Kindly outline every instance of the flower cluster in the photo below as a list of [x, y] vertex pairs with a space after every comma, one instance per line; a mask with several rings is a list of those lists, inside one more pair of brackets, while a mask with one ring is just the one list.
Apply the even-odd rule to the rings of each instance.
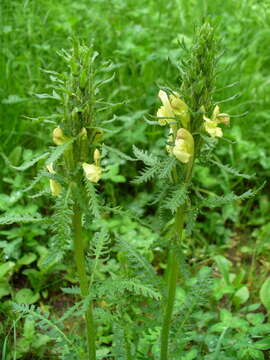
[[[158, 119], [161, 126], [168, 124], [170, 127], [170, 131], [169, 135], [168, 144], [166, 147], [170, 155], [174, 155], [179, 161], [186, 164], [192, 159], [194, 151], [194, 142], [193, 137], [187, 129], [189, 124], [190, 118], [188, 107], [184, 101], [180, 97], [176, 92], [173, 93], [168, 96], [166, 92], [162, 90], [160, 90], [158, 95], [163, 105], [158, 109], [157, 114]], [[182, 127], [178, 128], [179, 121]]]
[[[99, 149], [95, 149], [94, 154], [94, 163], [90, 164], [86, 163], [87, 162], [82, 163], [82, 168], [84, 172], [85, 177], [90, 181], [96, 184], [101, 178], [102, 170], [100, 166], [100, 159], [101, 157]], [[60, 127], [56, 127], [53, 131], [52, 137], [53, 141], [56, 145], [62, 145], [71, 139], [64, 135], [63, 131]], [[61, 186], [55, 179], [50, 179], [50, 186], [51, 192], [53, 196], [60, 196], [61, 190]], [[53, 174], [57, 174], [53, 168], [53, 162], [47, 166], [48, 173]], [[80, 138], [84, 139], [87, 138], [87, 132], [84, 127], [79, 134]]]
[[[185, 164], [189, 163], [193, 157], [194, 151], [194, 140], [192, 135], [188, 130], [190, 119], [189, 109], [187, 105], [180, 97], [178, 93], [174, 92], [168, 96], [166, 92], [160, 89], [158, 95], [162, 103], [162, 105], [157, 112], [158, 121], [161, 126], [169, 125], [170, 129], [168, 141], [168, 145], [165, 146], [170, 155], [174, 155], [179, 161]], [[221, 113], [219, 106], [215, 106], [211, 118], [206, 117], [204, 113], [203, 118], [205, 131], [212, 137], [222, 137], [223, 135], [222, 129], [217, 125], [222, 124], [229, 125], [230, 121], [229, 114]], [[202, 108], [203, 113], [206, 112]]]

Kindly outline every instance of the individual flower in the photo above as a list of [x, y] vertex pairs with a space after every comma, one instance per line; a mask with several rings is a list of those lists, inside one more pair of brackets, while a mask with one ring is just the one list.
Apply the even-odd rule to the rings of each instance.
[[185, 128], [189, 122], [189, 118], [188, 107], [185, 103], [185, 102], [180, 99], [179, 95], [175, 92], [171, 94], [168, 96], [166, 92], [162, 90], [160, 90], [158, 95], [163, 105], [159, 108], [157, 112], [157, 116], [159, 119], [159, 124], [162, 126], [173, 123], [174, 121], [175, 116], [179, 116], [182, 123]]
[[82, 165], [86, 178], [90, 181], [94, 183], [96, 183], [100, 180], [102, 172], [102, 169], [98, 166], [94, 164], [82, 163]]
[[56, 127], [53, 131], [53, 142], [57, 145], [61, 145], [68, 141], [68, 138], [64, 135], [63, 131], [60, 127]]
[[185, 163], [185, 164], [189, 162], [193, 156], [194, 152], [194, 141], [193, 137], [190, 133], [190, 132], [183, 128], [180, 128], [177, 132], [174, 146], [172, 148], [172, 153], [180, 162]]
[[[49, 179], [51, 192], [53, 196], [60, 196], [61, 190], [61, 186], [57, 181], [53, 179]], [[56, 174], [56, 173], [53, 168], [53, 164], [52, 163], [48, 165], [47, 164], [47, 168], [50, 174]]]
[[217, 125], [221, 123], [229, 126], [230, 120], [230, 118], [228, 114], [224, 113], [220, 113], [220, 109], [218, 105], [216, 105], [214, 109], [212, 114], [211, 119], [207, 118], [204, 114], [203, 118], [205, 122], [204, 124], [205, 130], [209, 133], [211, 137], [222, 137], [223, 133], [222, 129]]
[[82, 163], [82, 165], [86, 178], [90, 181], [96, 183], [100, 180], [102, 172], [102, 170], [100, 166], [100, 161], [101, 155], [99, 150], [97, 149], [95, 149], [94, 154], [94, 164]]

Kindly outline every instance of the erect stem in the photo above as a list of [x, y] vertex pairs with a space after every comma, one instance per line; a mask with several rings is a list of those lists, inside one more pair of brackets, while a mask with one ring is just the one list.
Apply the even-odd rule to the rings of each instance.
[[[186, 202], [180, 206], [176, 212], [175, 217], [175, 224], [174, 235], [171, 241], [171, 245], [169, 250], [168, 259], [168, 268], [167, 272], [168, 276], [167, 285], [167, 296], [164, 314], [162, 327], [161, 334], [161, 343], [160, 360], [168, 360], [168, 352], [169, 336], [174, 305], [175, 299], [179, 265], [178, 262], [177, 250], [178, 250], [181, 243], [183, 230], [184, 226], [184, 218], [186, 206]], [[194, 159], [192, 158], [186, 169], [186, 174], [184, 183], [186, 187], [189, 185], [192, 174]], [[173, 175], [173, 179], [176, 184], [178, 182], [176, 170], [174, 169]]]
[[[74, 255], [78, 273], [81, 292], [82, 298], [85, 298], [88, 294], [88, 283], [86, 271], [86, 266], [84, 254], [84, 249], [82, 228], [82, 224], [81, 213], [80, 208], [76, 200], [73, 206], [73, 229]], [[87, 331], [88, 355], [88, 360], [96, 360], [96, 351], [95, 340], [96, 334], [93, 316], [92, 302], [91, 301], [85, 314]]]
[[168, 272], [167, 295], [167, 302], [165, 308], [162, 327], [161, 334], [161, 345], [160, 360], [168, 360], [168, 349], [169, 335], [174, 304], [175, 300], [178, 270], [177, 247], [181, 241], [184, 221], [184, 217], [185, 205], [178, 208], [178, 210], [175, 216], [175, 235], [172, 241], [170, 251], [169, 249], [168, 264]]

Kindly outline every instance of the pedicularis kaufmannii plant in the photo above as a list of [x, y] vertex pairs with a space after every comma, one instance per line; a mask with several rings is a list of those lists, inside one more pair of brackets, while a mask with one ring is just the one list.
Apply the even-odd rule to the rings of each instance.
[[189, 58], [182, 66], [182, 83], [178, 91], [160, 90], [158, 95], [162, 103], [157, 113], [158, 120], [160, 125], [169, 127], [169, 135], [166, 147], [169, 156], [178, 159], [171, 171], [171, 181], [174, 186], [179, 187], [181, 195], [173, 212], [175, 218], [173, 226], [174, 228], [169, 251], [168, 268], [168, 285], [164, 311], [161, 335], [161, 341], [160, 360], [168, 360], [168, 348], [170, 327], [175, 297], [179, 266], [177, 253], [181, 244], [187, 211], [190, 204], [188, 197], [189, 188], [192, 180], [193, 169], [200, 155], [201, 149], [205, 142], [207, 136], [215, 139], [223, 136], [221, 124], [229, 125], [229, 115], [221, 112], [219, 106], [215, 105], [212, 97], [215, 85], [217, 52], [213, 29], [207, 22], [197, 33], [197, 37]]
[[[91, 293], [85, 258], [86, 238], [85, 224], [87, 219], [100, 216], [96, 196], [95, 184], [99, 182], [102, 174], [100, 144], [102, 137], [101, 125], [102, 121], [98, 113], [100, 109], [106, 107], [106, 103], [98, 98], [99, 88], [104, 82], [108, 82], [108, 79], [103, 81], [98, 78], [98, 72], [93, 65], [98, 54], [90, 48], [82, 46], [75, 42], [72, 51], [68, 53], [63, 51], [61, 55], [68, 65], [68, 72], [63, 76], [50, 71], [54, 89], [53, 96], [61, 102], [61, 107], [58, 115], [59, 121], [52, 133], [52, 141], [56, 146], [47, 162], [47, 167], [51, 191], [52, 195], [69, 204], [69, 212], [64, 235], [67, 236], [69, 232], [73, 242], [74, 259], [76, 264], [82, 299], [88, 298]], [[88, 349], [88, 360], [96, 360], [95, 336], [96, 330], [91, 300], [88, 300], [85, 313]], [[61, 204], [58, 209], [61, 213]], [[69, 221], [71, 222], [69, 231]]]
[[158, 125], [168, 128], [166, 145], [167, 159], [161, 161], [154, 156], [141, 151], [135, 148], [134, 152], [137, 158], [143, 161], [148, 167], [135, 181], [140, 183], [156, 176], [161, 185], [161, 190], [157, 196], [163, 211], [170, 211], [174, 218], [171, 228], [171, 239], [168, 247], [167, 280], [167, 289], [164, 296], [164, 309], [161, 335], [160, 360], [169, 360], [169, 337], [176, 292], [177, 282], [179, 274], [179, 263], [181, 255], [181, 243], [185, 226], [190, 227], [190, 219], [194, 218], [194, 210], [190, 191], [194, 167], [205, 155], [205, 148], [211, 149], [223, 135], [222, 125], [229, 125], [229, 115], [222, 113], [219, 106], [213, 102], [213, 94], [215, 89], [217, 50], [213, 28], [206, 22], [197, 32], [195, 41], [191, 50], [187, 52], [185, 61], [181, 62], [180, 71], [181, 83], [179, 89], [173, 90], [164, 87], [159, 91], [158, 96], [162, 104], [157, 113]]

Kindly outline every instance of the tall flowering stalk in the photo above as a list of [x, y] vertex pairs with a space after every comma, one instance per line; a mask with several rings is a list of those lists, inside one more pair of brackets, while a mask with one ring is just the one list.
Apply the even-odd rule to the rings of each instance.
[[82, 298], [85, 302], [86, 306], [85, 316], [88, 348], [88, 360], [96, 360], [96, 326], [93, 314], [93, 304], [91, 298], [90, 282], [88, 278], [85, 256], [86, 241], [85, 214], [87, 219], [100, 216], [91, 206], [92, 196], [97, 196], [95, 186], [100, 180], [102, 175], [100, 145], [102, 131], [100, 127], [101, 123], [97, 109], [106, 107], [106, 103], [101, 99], [97, 98], [100, 86], [111, 79], [101, 80], [99, 73], [94, 67], [94, 62], [98, 54], [91, 49], [74, 42], [73, 50], [69, 53], [64, 51], [61, 54], [68, 66], [68, 72], [62, 75], [51, 72], [51, 79], [53, 83], [53, 97], [61, 102], [58, 115], [59, 121], [52, 133], [52, 140], [56, 147], [49, 158], [54, 160], [47, 165], [51, 194], [59, 199], [63, 198], [70, 204], [71, 230], [73, 241], [73, 251]]
[[[160, 125], [169, 127], [169, 133], [166, 148], [169, 156], [177, 159], [176, 165], [171, 169], [171, 181], [177, 189], [182, 188], [188, 194], [196, 161], [207, 136], [215, 139], [223, 136], [221, 124], [229, 125], [229, 115], [220, 112], [219, 106], [214, 105], [212, 97], [215, 82], [216, 52], [216, 46], [213, 28], [206, 22], [197, 32], [197, 36], [188, 60], [183, 65], [181, 86], [178, 92], [160, 90], [158, 95], [161, 101], [162, 105], [157, 112], [158, 121]], [[169, 337], [179, 271], [179, 255], [188, 205], [188, 199], [186, 195], [178, 203], [177, 208], [173, 210], [174, 222], [169, 251], [167, 270], [167, 289], [161, 334], [161, 341], [160, 360], [169, 360]]]

